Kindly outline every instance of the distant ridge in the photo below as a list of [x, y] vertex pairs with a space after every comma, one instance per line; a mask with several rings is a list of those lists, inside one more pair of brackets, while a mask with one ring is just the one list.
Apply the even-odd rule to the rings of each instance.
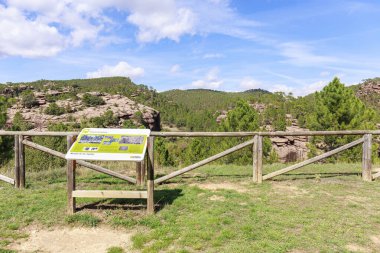
[[250, 89], [243, 92], [246, 93], [259, 93], [268, 94], [272, 94], [272, 93], [266, 90], [262, 89], [258, 88], [260, 89]]
[[194, 89], [187, 89], [183, 91], [202, 91], [217, 92], [224, 92], [226, 91], [222, 91], [210, 89], [196, 88]]

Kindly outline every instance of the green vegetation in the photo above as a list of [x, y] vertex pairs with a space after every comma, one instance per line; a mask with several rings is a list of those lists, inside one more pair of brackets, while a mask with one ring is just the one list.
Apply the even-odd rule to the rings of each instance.
[[[366, 107], [364, 103], [354, 95], [354, 92], [350, 89], [345, 87], [338, 78], [334, 78], [321, 92], [317, 92], [315, 96], [315, 111], [309, 115], [309, 119], [307, 125], [311, 130], [342, 130], [365, 129], [376, 129], [377, 116], [374, 110]], [[358, 137], [352, 136], [343, 136], [339, 137], [333, 136], [323, 136], [314, 138], [313, 143], [325, 143], [325, 151], [329, 151], [349, 142], [351, 142]], [[357, 161], [360, 157], [359, 147], [351, 150], [340, 157], [347, 161]]]
[[85, 213], [77, 213], [70, 216], [67, 216], [65, 220], [68, 224], [80, 225], [81, 226], [95, 227], [99, 224], [101, 220], [98, 218], [93, 216], [93, 215]]
[[24, 91], [21, 95], [21, 100], [23, 107], [27, 108], [31, 108], [37, 105], [38, 103], [36, 99], [36, 98], [31, 90], [26, 90], [28, 91]]
[[46, 108], [44, 112], [47, 114], [52, 115], [61, 115], [65, 113], [65, 108], [59, 107], [56, 103], [52, 102], [54, 103], [50, 103], [47, 108]]
[[104, 100], [101, 97], [89, 94], [90, 93], [85, 93], [82, 99], [82, 100], [85, 106], [94, 106], [101, 105], [105, 104]]
[[[16, 88], [28, 86], [29, 90], [23, 91], [21, 95], [28, 106], [33, 106], [35, 99], [30, 89], [48, 92], [48, 89], [59, 91], [50, 93], [47, 99], [51, 102], [69, 98], [74, 100], [78, 99], [76, 93], [86, 93], [82, 99], [85, 106], [96, 106], [105, 103], [100, 97], [88, 93], [93, 91], [125, 95], [140, 103], [150, 106], [160, 111], [162, 125], [164, 130], [205, 131], [265, 131], [272, 130], [283, 131], [297, 120], [299, 126], [315, 130], [374, 129], [380, 118], [377, 110], [369, 109], [375, 106], [376, 95], [371, 95], [373, 102], [366, 101], [366, 96], [362, 95], [359, 100], [354, 94], [360, 90], [360, 86], [346, 87], [335, 78], [323, 91], [306, 96], [297, 98], [292, 95], [279, 92], [272, 93], [262, 90], [251, 90], [244, 92], [226, 92], [196, 89], [192, 90], [174, 90], [158, 93], [153, 89], [144, 85], [136, 85], [127, 78], [114, 77], [107, 78], [59, 81], [42, 80], [30, 83], [22, 83], [9, 85]], [[188, 164], [219, 152], [236, 144], [248, 140], [244, 138], [226, 138], [200, 139], [172, 138], [157, 142], [156, 147], [161, 151], [158, 160], [162, 165], [173, 166]], [[111, 111], [107, 111], [104, 115], [90, 119], [83, 119], [81, 123], [68, 123], [61, 129], [73, 129], [77, 130], [84, 127], [116, 127], [121, 125], [129, 128], [148, 127], [145, 123], [142, 112], [137, 112], [133, 117], [137, 124], [130, 120], [119, 122]], [[330, 137], [324, 138], [314, 138], [310, 146], [311, 155], [330, 150], [353, 140], [354, 136], [331, 139]], [[221, 163], [237, 162], [241, 164], [249, 164], [251, 153], [248, 147], [241, 157], [235, 156], [220, 160]], [[275, 152], [271, 150], [269, 139], [264, 139], [264, 154], [267, 162], [276, 162], [277, 158]], [[358, 161], [361, 152], [356, 148], [346, 154], [336, 157], [341, 161]], [[71, 112], [72, 108], [60, 108], [53, 102], [45, 111], [50, 114], [58, 115], [64, 112]], [[16, 117], [14, 129], [27, 129], [31, 127], [23, 123], [20, 117]], [[379, 82], [377, 78], [364, 80], [364, 84]], [[216, 120], [222, 113], [225, 117], [218, 122]]]
[[125, 252], [123, 248], [119, 247], [112, 247], [108, 249], [107, 252], [108, 253], [123, 253]]
[[[92, 203], [94, 210], [86, 208], [71, 216], [66, 214], [66, 182], [63, 168], [57, 169], [58, 174], [44, 174], [43, 179], [37, 174], [27, 171], [28, 188], [21, 191], [0, 182], [0, 211], [0, 248], [6, 251], [11, 243], [28, 236], [30, 228], [37, 226], [41, 229], [60, 226], [102, 226], [113, 227], [132, 234], [133, 248], [124, 251], [161, 252], [312, 252], [351, 252], [354, 247], [364, 249], [368, 252], [376, 252], [378, 248], [380, 217], [380, 186], [378, 182], [368, 183], [362, 181], [360, 177], [360, 164], [347, 164], [341, 163], [312, 165], [295, 172], [277, 177], [275, 181], [266, 181], [260, 185], [253, 184], [251, 180], [252, 166], [209, 165], [204, 167], [186, 176], [175, 178], [170, 183], [156, 187], [155, 201], [159, 209], [155, 215], [146, 215], [143, 210], [136, 210], [145, 201], [108, 199], [104, 200], [79, 199], [80, 206]], [[134, 189], [119, 180], [93, 173], [85, 174], [79, 169], [78, 174], [78, 187], [85, 189]], [[282, 164], [264, 165], [264, 174], [282, 168]], [[171, 168], [158, 168], [157, 174], [166, 174]]]
[[7, 117], [6, 114], [6, 112], [8, 105], [7, 99], [4, 97], [0, 97], [0, 130], [5, 125]]
[[[11, 155], [12, 143], [13, 145], [11, 138], [10, 138], [6, 136], [0, 136], [0, 165], [4, 164], [7, 160], [8, 161]], [[8, 100], [4, 97], [0, 97], [0, 128], [1, 130], [4, 126], [6, 122], [7, 116], [6, 111], [8, 104]]]
[[[102, 116], [91, 118], [89, 121], [91, 127], [104, 128], [108, 126], [118, 126], [119, 121], [118, 117], [114, 116], [113, 111], [109, 110], [107, 110]], [[84, 124], [83, 122], [82, 125]]]

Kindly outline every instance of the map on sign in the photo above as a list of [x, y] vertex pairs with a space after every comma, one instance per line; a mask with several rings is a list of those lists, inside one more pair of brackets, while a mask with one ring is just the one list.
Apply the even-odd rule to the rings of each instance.
[[80, 133], [76, 141], [72, 146], [66, 155], [66, 159], [77, 160], [97, 160], [142, 161], [144, 158], [147, 145], [147, 139], [150, 134], [150, 129], [113, 129], [91, 128], [85, 128]]

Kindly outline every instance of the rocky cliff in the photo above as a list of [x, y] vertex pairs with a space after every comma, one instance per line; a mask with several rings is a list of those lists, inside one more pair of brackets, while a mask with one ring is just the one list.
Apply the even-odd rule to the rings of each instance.
[[[5, 95], [10, 95], [16, 98], [16, 103], [9, 108], [7, 112], [8, 118], [7, 125], [10, 126], [16, 113], [20, 112], [24, 119], [33, 126], [35, 130], [42, 131], [47, 129], [48, 125], [52, 122], [56, 123], [59, 122], [68, 123], [70, 122], [79, 123], [84, 120], [102, 116], [106, 111], [111, 110], [113, 114], [118, 120], [118, 126], [122, 126], [125, 120], [130, 120], [137, 125], [143, 125], [153, 130], [160, 131], [160, 114], [157, 110], [142, 104], [138, 103], [127, 97], [120, 95], [113, 95], [105, 93], [93, 92], [88, 92], [103, 99], [104, 104], [95, 106], [84, 106], [82, 99], [84, 93], [76, 94], [76, 98], [58, 99], [55, 103], [62, 108], [70, 108], [70, 112], [66, 111], [60, 115], [49, 115], [45, 113], [46, 108], [52, 103], [47, 101], [53, 97], [61, 96], [70, 92], [70, 88], [65, 88], [60, 90], [34, 91], [32, 87], [24, 86], [22, 87], [8, 88], [1, 91]], [[28, 89], [32, 91], [36, 100], [36, 104], [31, 108], [26, 108], [22, 105], [21, 98], [16, 96], [21, 92]]]

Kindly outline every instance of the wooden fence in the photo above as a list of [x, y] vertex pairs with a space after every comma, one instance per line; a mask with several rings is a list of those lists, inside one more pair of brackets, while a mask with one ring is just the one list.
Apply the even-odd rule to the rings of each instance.
[[[371, 151], [373, 135], [380, 135], [380, 130], [354, 130], [350, 131], [322, 131], [274, 132], [151, 132], [151, 136], [148, 139], [147, 155], [146, 160], [136, 165], [136, 178], [130, 177], [88, 162], [80, 160], [67, 160], [67, 184], [68, 212], [73, 213], [76, 209], [75, 199], [84, 197], [95, 198], [138, 198], [147, 199], [147, 213], [154, 213], [154, 186], [216, 160], [249, 146], [252, 146], [253, 162], [253, 182], [259, 183], [277, 176], [300, 168], [312, 163], [319, 161], [355, 146], [362, 144], [363, 153], [362, 160], [362, 177], [364, 181], [371, 181], [376, 178], [380, 177], [380, 171], [372, 175], [372, 168]], [[158, 178], [154, 179], [154, 139], [158, 137], [251, 137], [251, 139], [201, 161]], [[326, 136], [328, 135], [356, 135], [361, 137], [357, 140], [325, 153], [277, 171], [263, 175], [263, 136]], [[4, 181], [13, 185], [18, 188], [25, 188], [25, 146], [30, 147], [60, 158], [65, 159], [65, 154], [48, 148], [26, 139], [25, 137], [38, 136], [59, 136], [67, 138], [67, 150], [72, 146], [79, 132], [47, 132], [17, 131], [0, 131], [0, 136], [14, 136], [15, 144], [15, 164], [14, 179], [0, 174], [0, 180]], [[142, 185], [145, 183], [145, 173], [146, 175], [146, 191], [96, 191], [80, 190], [76, 189], [75, 178], [75, 170], [77, 165], [79, 165], [123, 180], [133, 184]]]

